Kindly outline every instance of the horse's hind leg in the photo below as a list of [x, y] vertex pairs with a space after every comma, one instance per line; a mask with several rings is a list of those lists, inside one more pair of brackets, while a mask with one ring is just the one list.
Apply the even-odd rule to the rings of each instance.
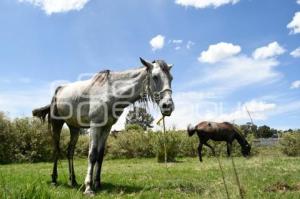
[[51, 120], [52, 132], [53, 150], [53, 162], [54, 162], [53, 166], [52, 179], [52, 184], [56, 185], [57, 183], [57, 179], [58, 175], [57, 170], [57, 165], [60, 153], [60, 138], [61, 130], [63, 126], [64, 122], [60, 120]]
[[198, 154], [200, 162], [202, 162], [202, 153], [203, 143], [200, 142], [198, 148]]
[[71, 136], [70, 138], [70, 142], [68, 148], [67, 155], [69, 166], [69, 175], [70, 185], [73, 186], [77, 186], [76, 178], [75, 175], [73, 159], [75, 147], [78, 140], [79, 136], [80, 129], [78, 128], [71, 127], [69, 126]]

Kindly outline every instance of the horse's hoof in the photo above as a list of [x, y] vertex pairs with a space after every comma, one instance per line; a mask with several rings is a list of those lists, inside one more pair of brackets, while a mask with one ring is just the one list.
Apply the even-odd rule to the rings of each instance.
[[72, 187], [77, 187], [78, 185], [79, 184], [75, 181], [71, 182], [69, 182], [69, 185]]
[[93, 197], [95, 194], [95, 192], [89, 189], [85, 191], [84, 194], [85, 195], [91, 197]]
[[51, 182], [52, 187], [53, 186], [57, 186], [58, 185], [57, 182]]
[[95, 182], [95, 186], [94, 184], [96, 190], [101, 188], [101, 183], [99, 182]]

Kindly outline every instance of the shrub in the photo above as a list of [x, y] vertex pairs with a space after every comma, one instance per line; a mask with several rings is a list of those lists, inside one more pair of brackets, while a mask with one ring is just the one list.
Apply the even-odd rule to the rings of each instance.
[[1, 112], [0, 113], [0, 163], [8, 163], [12, 161], [12, 157], [14, 156], [14, 145], [11, 144], [16, 140], [15, 135], [10, 133], [12, 130], [12, 125], [8, 118]]
[[12, 134], [15, 136], [16, 140], [11, 143], [14, 147], [14, 156], [13, 160], [19, 162], [29, 161], [30, 162], [44, 161], [48, 161], [52, 159], [52, 157], [48, 155], [51, 154], [51, 137], [48, 132], [48, 128], [47, 125], [43, 124], [39, 121], [34, 119], [26, 118], [21, 119], [15, 119], [13, 122], [13, 130]]
[[151, 133], [144, 133], [143, 131], [139, 131], [133, 130], [135, 131], [125, 131], [121, 133], [120, 133], [115, 137], [110, 136], [108, 140], [107, 149], [107, 153], [110, 158], [125, 158], [146, 157], [154, 157], [155, 155], [153, 148], [151, 143], [153, 139], [153, 134]]
[[154, 141], [154, 145], [153, 147], [155, 150], [156, 155], [158, 163], [159, 162], [164, 162], [165, 160], [165, 151], [167, 155], [167, 162], [175, 162], [175, 160], [178, 154], [179, 154], [180, 148], [179, 146], [180, 142], [179, 137], [173, 132], [169, 132], [164, 135], [163, 133], [159, 132], [156, 133], [156, 138]]
[[289, 156], [299, 156], [300, 154], [300, 133], [287, 133], [283, 135], [281, 140], [280, 141], [281, 149], [283, 153]]
[[84, 134], [85, 135], [81, 135], [78, 140], [75, 151], [75, 155], [81, 157], [86, 157], [88, 156], [89, 146], [89, 136]]

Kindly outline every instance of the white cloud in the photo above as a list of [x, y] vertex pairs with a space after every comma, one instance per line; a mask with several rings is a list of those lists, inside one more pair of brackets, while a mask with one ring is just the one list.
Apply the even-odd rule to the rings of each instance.
[[273, 103], [269, 103], [262, 101], [253, 100], [248, 102], [247, 102], [238, 107], [236, 110], [230, 113], [221, 114], [221, 115], [215, 117], [215, 121], [233, 121], [250, 120], [249, 114], [248, 114], [247, 110], [249, 111], [252, 118], [252, 119], [257, 120], [266, 120], [268, 117], [268, 113], [276, 109], [277, 105]]
[[290, 34], [295, 34], [300, 33], [300, 12], [296, 12], [292, 20], [287, 26], [288, 29], [292, 29], [290, 31]]
[[239, 2], [239, 0], [176, 0], [175, 3], [182, 6], [189, 7], [189, 6], [194, 7], [198, 9], [206, 8], [208, 7], [212, 7], [216, 8], [222, 6], [222, 5], [231, 4], [235, 4]]
[[297, 0], [297, 4], [300, 4], [300, 0]]
[[272, 57], [280, 55], [284, 53], [285, 51], [286, 50], [282, 47], [276, 42], [272, 42], [266, 46], [258, 48], [254, 51], [252, 55], [254, 59], [261, 59], [272, 58]]
[[197, 59], [201, 62], [208, 63], [215, 63], [238, 54], [241, 50], [241, 47], [237, 45], [234, 45], [230, 43], [220, 42], [220, 43], [212, 45], [209, 46], [208, 50], [202, 52], [199, 58]]
[[188, 41], [186, 45], [187, 50], [188, 49], [191, 49], [192, 46], [196, 44], [195, 43], [191, 41]]
[[300, 80], [299, 80], [292, 82], [290, 89], [291, 88], [292, 89], [296, 89], [300, 88]]
[[79, 11], [80, 10], [84, 7], [89, 0], [19, 0], [19, 2], [25, 2], [33, 4], [35, 6], [39, 7], [46, 12], [46, 14], [50, 15], [54, 13], [61, 13], [70, 11], [75, 10]]
[[153, 51], [155, 51], [159, 49], [162, 49], [164, 47], [165, 41], [165, 37], [161, 35], [158, 35], [156, 36], [150, 40], [150, 44], [152, 48]]
[[247, 56], [242, 55], [240, 56], [232, 57], [215, 66], [211, 66], [205, 73], [204, 77], [202, 81], [205, 83], [214, 84], [218, 87], [220, 87], [223, 89], [230, 90], [258, 83], [264, 83], [271, 82], [277, 80], [281, 75], [273, 69], [279, 64], [276, 60], [270, 59], [260, 60], [256, 60], [252, 58]]
[[200, 121], [199, 120], [207, 118], [207, 113], [213, 110], [217, 112], [219, 111], [218, 103], [213, 102], [217, 96], [211, 92], [195, 92], [191, 91], [189, 92], [178, 92], [174, 93], [173, 98], [175, 105], [175, 109], [170, 119], [166, 118], [166, 124], [168, 128], [172, 128], [174, 125], [178, 129], [186, 129], [188, 124], [193, 124]]
[[172, 40], [172, 43], [176, 44], [180, 44], [184, 41], [182, 40]]
[[295, 58], [299, 58], [300, 56], [300, 47], [296, 49], [289, 54]]
[[[29, 86], [20, 90], [12, 90], [2, 91], [0, 95], [0, 103], [1, 111], [3, 111], [7, 113], [10, 117], [31, 116], [31, 111], [35, 108], [37, 108], [49, 104], [51, 101], [52, 94], [50, 85], [44, 85], [42, 86], [34, 89]], [[16, 100], [11, 100], [13, 99], [18, 99]]]
[[266, 120], [271, 113], [277, 109], [277, 105], [274, 103], [269, 103], [265, 101], [259, 100], [252, 100], [242, 104], [238, 103], [236, 107], [230, 112], [224, 112], [226, 106], [224, 105], [219, 96], [212, 92], [179, 92], [174, 94], [173, 99], [175, 103], [176, 107], [170, 119], [166, 119], [166, 124], [168, 128], [172, 128], [174, 126], [178, 129], [186, 129], [189, 124], [195, 124], [201, 121], [212, 121], [221, 122], [226, 121], [233, 122], [231, 121], [239, 122], [250, 121], [249, 116], [246, 109], [248, 109], [251, 115], [254, 120]]
[[[275, 55], [283, 52], [283, 49], [275, 48], [271, 53], [267, 53], [260, 55], [260, 59], [255, 59], [251, 56], [243, 54], [239, 54], [241, 47], [229, 44], [230, 48], [218, 47], [218, 43], [217, 45], [211, 45], [207, 51], [202, 52], [199, 61], [211, 63], [210, 65], [202, 67], [199, 72], [202, 78], [195, 79], [185, 84], [184, 88], [193, 88], [196, 86], [201, 86], [204, 88], [209, 88], [216, 92], [225, 93], [232, 92], [243, 87], [260, 84], [260, 86], [272, 83], [278, 81], [283, 75], [275, 68], [280, 64]], [[273, 45], [270, 45], [272, 50]], [[226, 44], [220, 46], [227, 46]], [[268, 51], [269, 47], [265, 50]]]

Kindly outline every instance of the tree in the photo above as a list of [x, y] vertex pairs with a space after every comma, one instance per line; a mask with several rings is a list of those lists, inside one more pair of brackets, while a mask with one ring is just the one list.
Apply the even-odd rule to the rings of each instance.
[[148, 128], [146, 127], [152, 128], [152, 125], [151, 125], [154, 120], [154, 119], [151, 114], [147, 113], [147, 111], [145, 108], [141, 107], [134, 107], [134, 109], [130, 111], [129, 112], [126, 118], [126, 126], [131, 125], [138, 125], [144, 129], [145, 130]]
[[240, 126], [241, 129], [247, 137], [248, 134], [252, 134], [256, 135], [257, 133], [258, 128], [257, 125], [250, 123], [252, 122], [248, 122], [245, 124]]
[[257, 137], [262, 138], [268, 138], [273, 136], [273, 131], [270, 130], [272, 129], [268, 126], [266, 125], [262, 125], [264, 126], [261, 126], [258, 128]]

